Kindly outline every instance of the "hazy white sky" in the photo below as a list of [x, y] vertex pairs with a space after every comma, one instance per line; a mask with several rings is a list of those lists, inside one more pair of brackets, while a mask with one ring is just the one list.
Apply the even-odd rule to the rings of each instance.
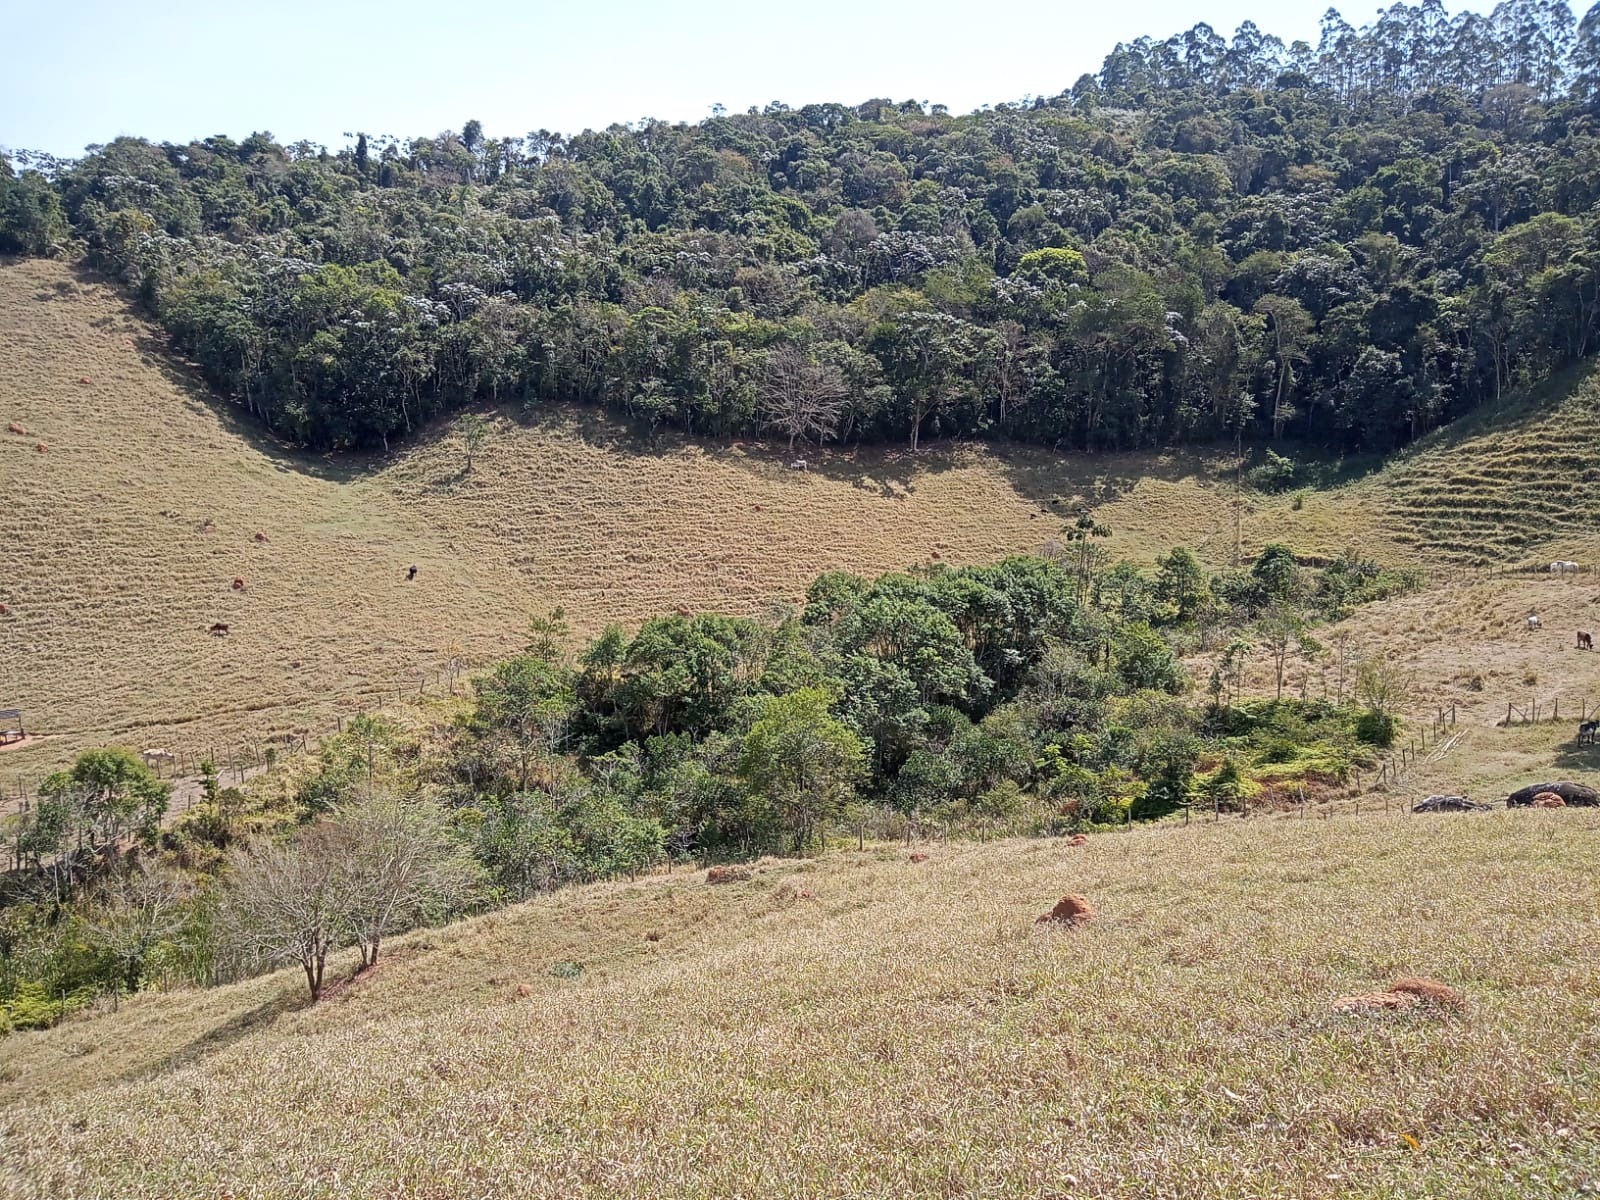
[[[1119, 42], [1147, 34], [1161, 38], [1203, 20], [1229, 35], [1246, 18], [1283, 38], [1313, 41], [1328, 0], [1131, 0], [1127, 2], [926, 0], [915, 5], [853, 0], [819, 0], [781, 5], [751, 0], [611, 0], [601, 3], [500, 0], [448, 4], [433, 0], [160, 0], [149, 6], [120, 0], [78, 0], [71, 4], [6, 0], [7, 47], [0, 61], [0, 146], [70, 154], [123, 133], [175, 141], [268, 129], [282, 140], [342, 145], [346, 130], [413, 136], [458, 127], [475, 116], [490, 134], [521, 134], [540, 127], [566, 133], [644, 117], [697, 121], [717, 102], [735, 111], [777, 100], [796, 106], [815, 101], [857, 102], [875, 96], [945, 103], [954, 111], [1065, 90]], [[1370, 20], [1378, 6], [1367, 0], [1341, 10], [1357, 26]]]

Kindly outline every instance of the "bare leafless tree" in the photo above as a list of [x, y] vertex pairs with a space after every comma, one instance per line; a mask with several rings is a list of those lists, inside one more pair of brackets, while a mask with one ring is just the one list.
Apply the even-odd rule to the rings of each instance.
[[452, 834], [447, 813], [438, 803], [427, 799], [407, 799], [380, 793], [362, 798], [339, 811], [334, 823], [345, 845], [342, 925], [359, 948], [363, 967], [376, 965], [383, 937], [458, 912], [481, 878], [481, 868]]
[[801, 436], [823, 442], [834, 435], [845, 404], [847, 389], [842, 374], [831, 364], [819, 362], [798, 346], [783, 345], [768, 353], [761, 383], [761, 409], [766, 424], [786, 434], [790, 451]]
[[348, 844], [343, 832], [325, 820], [308, 827], [286, 841], [260, 840], [234, 855], [223, 919], [228, 947], [246, 969], [297, 963], [303, 969], [313, 1003], [321, 996], [327, 958], [348, 923], [350, 874], [346, 864]]
[[180, 932], [188, 915], [187, 905], [194, 893], [194, 886], [181, 875], [139, 863], [120, 872], [97, 891], [95, 905], [86, 926], [93, 939], [116, 956], [121, 968], [121, 984], [131, 991], [140, 987], [149, 955], [162, 942]]

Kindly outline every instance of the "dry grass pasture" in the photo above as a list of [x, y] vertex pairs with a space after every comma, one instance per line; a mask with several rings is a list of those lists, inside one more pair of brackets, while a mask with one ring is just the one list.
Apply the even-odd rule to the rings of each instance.
[[[1102, 502], [1113, 552], [1147, 560], [1180, 541], [1218, 558], [1231, 551], [1235, 527], [1227, 489], [1214, 483], [1211, 462], [1196, 456], [1087, 458], [959, 446], [921, 452], [810, 453], [813, 471], [786, 471], [775, 447], [662, 438], [652, 445], [593, 413], [558, 411], [526, 424], [500, 413], [496, 437], [468, 476], [459, 439], [445, 426], [387, 460], [310, 458], [275, 445], [228, 405], [204, 393], [117, 291], [57, 263], [34, 260], [0, 264], [0, 424], [27, 431], [0, 434], [0, 705], [21, 705], [44, 739], [0, 758], [0, 773], [35, 771], [104, 740], [203, 750], [315, 727], [436, 671], [456, 647], [476, 661], [515, 649], [530, 611], [564, 604], [580, 633], [682, 607], [759, 614], [827, 568], [876, 573], [921, 562], [971, 563], [1039, 549], [1058, 529], [1058, 512], [1083, 500]], [[1313, 505], [1304, 526], [1311, 547], [1338, 550], [1344, 533]], [[1245, 520], [1246, 541], [1277, 533], [1277, 517], [1253, 510]], [[204, 632], [217, 621], [232, 626], [225, 640]]]
[[[1270, 539], [1328, 556], [1353, 545], [1388, 563], [1444, 567], [1544, 553], [1591, 562], [1600, 557], [1600, 536], [1586, 523], [1599, 473], [1583, 456], [1600, 428], [1595, 380], [1574, 379], [1559, 402], [1510, 410], [1434, 435], [1385, 471], [1326, 491], [1237, 499], [1229, 471], [1205, 454], [1069, 456], [1034, 449], [957, 445], [922, 451], [810, 451], [811, 471], [787, 471], [775, 446], [662, 437], [651, 444], [595, 413], [559, 409], [527, 421], [508, 411], [491, 415], [496, 435], [468, 475], [459, 438], [447, 424], [387, 458], [316, 458], [277, 446], [226, 403], [206, 394], [117, 291], [55, 262], [0, 263], [0, 428], [0, 465], [0, 705], [21, 705], [40, 739], [0, 756], [0, 777], [35, 775], [86, 746], [109, 741], [203, 752], [329, 727], [333, 717], [416, 688], [457, 655], [479, 663], [517, 648], [530, 612], [564, 605], [579, 635], [682, 607], [759, 615], [798, 597], [809, 578], [829, 568], [874, 573], [921, 563], [969, 564], [1042, 548], [1074, 505], [1091, 502], [1113, 530], [1110, 553], [1145, 562], [1181, 543], [1218, 566], [1232, 559], [1237, 531], [1248, 554]], [[1409, 602], [1365, 630], [1381, 642], [1406, 620], [1434, 622], [1415, 636], [1436, 637], [1462, 609], [1457, 580], [1444, 577], [1433, 616]], [[217, 621], [231, 626], [226, 639], [205, 633]]]
[[[702, 872], [584, 888], [399, 941], [379, 971], [309, 1009], [296, 971], [208, 991], [141, 994], [112, 1012], [7, 1039], [0, 1085], [0, 1196], [33, 1198], [308, 1197], [1119, 1197], [1574, 1197], [1600, 1185], [1600, 814], [1572, 810], [1452, 816], [1234, 820], [1100, 835], [1078, 850], [1056, 841], [935, 846], [919, 866], [901, 849], [835, 851], [818, 862], [764, 862], [750, 882], [708, 888]], [[1334, 1001], [1407, 975], [1433, 976], [1466, 995], [1461, 1011], [1336, 1013]], [[1089, 895], [1100, 915], [1080, 930], [1053, 930], [1033, 923], [1065, 891]]]

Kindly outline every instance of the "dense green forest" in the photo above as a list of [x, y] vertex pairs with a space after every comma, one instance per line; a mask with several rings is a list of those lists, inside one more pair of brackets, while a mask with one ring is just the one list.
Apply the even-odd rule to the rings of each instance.
[[1125, 44], [1063, 94], [964, 115], [886, 100], [721, 113], [694, 125], [650, 121], [572, 136], [491, 137], [479, 126], [410, 140], [362, 135], [341, 151], [257, 135], [172, 145], [122, 138], [70, 162], [21, 153], [0, 162], [0, 252], [79, 254], [133, 286], [209, 380], [286, 436], [320, 448], [383, 445], [448, 409], [480, 399], [601, 403], [645, 424], [718, 435], [767, 428], [792, 439], [894, 440], [994, 434], [1064, 447], [1127, 448], [1224, 437], [1296, 437], [1343, 448], [1387, 449], [1592, 350], [1600, 311], [1600, 4], [1578, 22], [1563, 0], [1507, 0], [1486, 17], [1425, 3], [1394, 6], [1360, 30], [1329, 10], [1318, 45], [1286, 44], [1247, 23], [1229, 41], [1203, 24], [1173, 38]]

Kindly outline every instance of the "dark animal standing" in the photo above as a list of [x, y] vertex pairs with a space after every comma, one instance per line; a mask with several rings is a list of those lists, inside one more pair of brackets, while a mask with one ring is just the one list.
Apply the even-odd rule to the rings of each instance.
[[1595, 744], [1597, 733], [1600, 733], [1600, 720], [1591, 720], [1580, 724], [1578, 731], [1578, 744]]
[[408, 568], [407, 581], [414, 581], [418, 571], [418, 566], [413, 565]]
[[218, 622], [212, 624], [209, 628], [209, 632], [214, 636], [228, 636], [230, 627], [225, 623]]
[[1592, 634], [1581, 631], [1577, 633], [1577, 648], [1581, 650], [1594, 650]]

